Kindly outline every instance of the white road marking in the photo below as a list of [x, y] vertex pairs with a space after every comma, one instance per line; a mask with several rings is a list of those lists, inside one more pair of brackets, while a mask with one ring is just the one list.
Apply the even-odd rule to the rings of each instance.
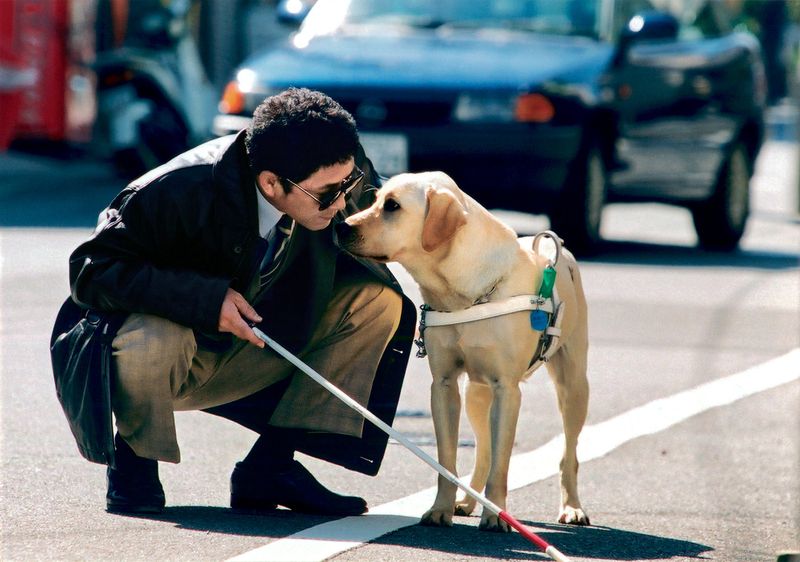
[[[627, 442], [639, 437], [656, 433], [713, 408], [723, 406], [752, 395], [800, 379], [800, 347], [784, 355], [746, 370], [646, 404], [600, 423], [585, 427], [582, 433], [578, 453], [581, 464], [602, 457]], [[433, 487], [371, 509], [365, 516], [343, 518], [309, 528], [233, 558], [229, 562], [279, 561], [296, 562], [318, 562], [364, 544], [401, 528], [416, 524], [433, 501], [436, 492]], [[543, 480], [557, 474], [563, 443], [562, 434], [536, 450], [513, 456], [509, 473], [509, 491]]]

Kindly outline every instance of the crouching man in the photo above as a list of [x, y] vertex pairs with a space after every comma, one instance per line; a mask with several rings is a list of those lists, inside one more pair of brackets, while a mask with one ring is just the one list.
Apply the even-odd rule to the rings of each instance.
[[[266, 99], [256, 110], [251, 126], [237, 134], [208, 142], [147, 173], [127, 186], [102, 214], [94, 236], [76, 249], [70, 259], [71, 299], [84, 311], [119, 314], [124, 318], [111, 344], [111, 405], [116, 423], [112, 461], [107, 471], [107, 511], [149, 514], [163, 510], [166, 498], [158, 475], [158, 461], [180, 462], [173, 411], [203, 410], [232, 419], [260, 434], [252, 449], [231, 473], [231, 507], [268, 510], [280, 505], [299, 512], [353, 516], [367, 511], [365, 500], [328, 491], [293, 456], [297, 450], [367, 474], [376, 474], [385, 450], [387, 437], [267, 347], [255, 335], [250, 326], [256, 324], [340, 388], [388, 422], [394, 418], [415, 321], [414, 309], [386, 267], [356, 260], [338, 249], [332, 226], [371, 202], [377, 177], [360, 147], [353, 117], [330, 97], [304, 89], [291, 89]], [[72, 419], [73, 428], [87, 421]]]

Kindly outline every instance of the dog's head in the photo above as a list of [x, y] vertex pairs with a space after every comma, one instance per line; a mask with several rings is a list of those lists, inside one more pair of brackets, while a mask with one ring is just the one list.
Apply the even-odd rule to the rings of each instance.
[[343, 223], [337, 224], [337, 234], [342, 247], [353, 254], [383, 262], [396, 261], [403, 264], [408, 255], [432, 254], [445, 247], [467, 220], [464, 196], [453, 180], [443, 172], [427, 172], [415, 174], [401, 174], [393, 177], [378, 191], [375, 202], [368, 208], [350, 217]]

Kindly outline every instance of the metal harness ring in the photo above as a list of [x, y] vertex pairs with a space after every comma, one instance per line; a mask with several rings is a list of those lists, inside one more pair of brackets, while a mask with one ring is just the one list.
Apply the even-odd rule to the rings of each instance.
[[562, 247], [563, 241], [553, 230], [544, 230], [535, 235], [532, 246], [533, 251], [538, 254], [539, 253], [538, 248], [539, 243], [542, 238], [549, 238], [553, 241], [556, 251], [554, 260], [552, 260], [551, 265], [554, 266], [557, 264], [562, 252]]

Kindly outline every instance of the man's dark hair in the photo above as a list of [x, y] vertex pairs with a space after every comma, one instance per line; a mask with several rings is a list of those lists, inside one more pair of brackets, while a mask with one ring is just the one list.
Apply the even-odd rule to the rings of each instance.
[[343, 163], [355, 155], [358, 147], [358, 136], [354, 119], [341, 105], [323, 93], [307, 89], [291, 88], [281, 93], [267, 98], [256, 108], [246, 135], [246, 146], [252, 170], [256, 175], [262, 171], [270, 171], [279, 176], [299, 183], [321, 168]]

